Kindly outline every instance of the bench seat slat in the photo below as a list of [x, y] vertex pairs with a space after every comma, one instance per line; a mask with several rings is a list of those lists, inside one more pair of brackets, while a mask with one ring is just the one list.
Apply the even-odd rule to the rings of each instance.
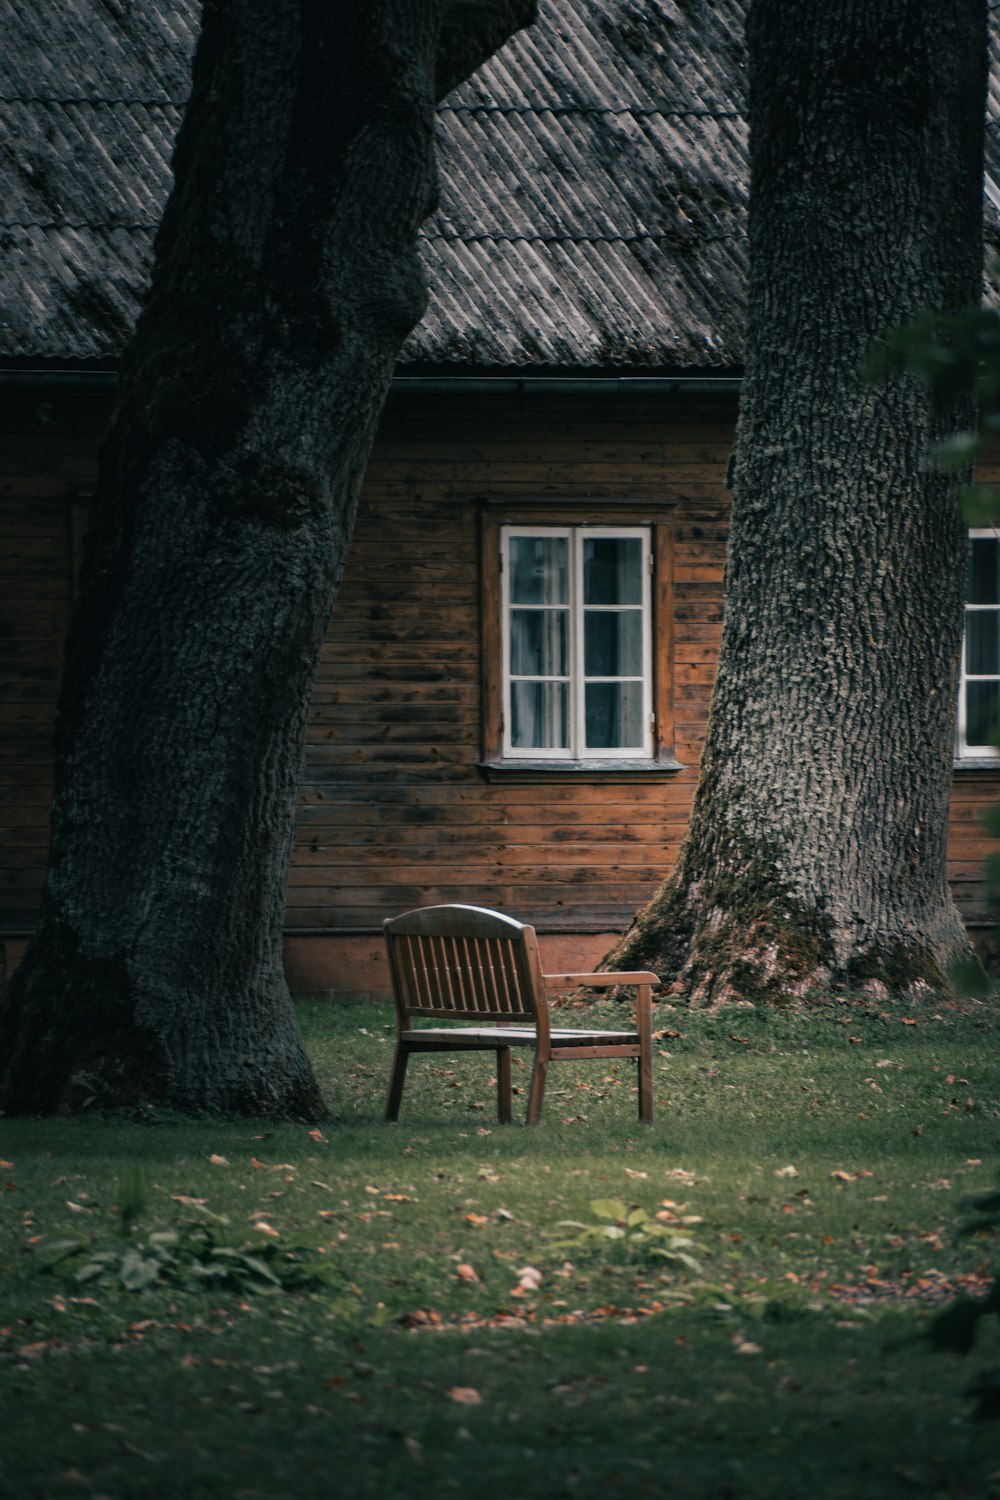
[[[535, 1028], [510, 1025], [493, 1026], [453, 1026], [438, 1028], [426, 1027], [406, 1029], [402, 1034], [408, 1043], [419, 1043], [421, 1039], [447, 1040], [457, 1046], [472, 1046], [481, 1041], [490, 1047], [505, 1043], [509, 1045], [534, 1044], [538, 1035]], [[553, 1028], [550, 1033], [552, 1042], [561, 1046], [598, 1045], [602, 1043], [639, 1043], [638, 1032], [612, 1031], [590, 1031]]]

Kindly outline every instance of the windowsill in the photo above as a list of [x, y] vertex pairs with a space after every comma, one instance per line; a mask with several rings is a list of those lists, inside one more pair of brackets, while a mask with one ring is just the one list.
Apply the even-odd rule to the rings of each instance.
[[1000, 772], [1000, 754], [991, 756], [955, 758], [953, 764], [954, 771], [987, 771]]
[[608, 758], [579, 760], [531, 759], [483, 760], [477, 763], [487, 781], [517, 781], [534, 782], [552, 779], [574, 779], [580, 781], [630, 780], [637, 778], [667, 778], [686, 768], [684, 764], [672, 757], [658, 760]]

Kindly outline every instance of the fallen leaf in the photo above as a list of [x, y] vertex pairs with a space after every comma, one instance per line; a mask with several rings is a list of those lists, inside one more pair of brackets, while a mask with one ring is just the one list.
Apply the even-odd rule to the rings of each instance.
[[798, 1174], [795, 1165], [788, 1165], [780, 1169], [775, 1169], [774, 1176], [781, 1178], [795, 1178]]
[[477, 1405], [482, 1403], [482, 1397], [476, 1388], [455, 1386], [447, 1389], [445, 1393], [450, 1400], [458, 1404], [469, 1405]]
[[2, 1159], [0, 1159], [0, 1169], [13, 1169], [14, 1165], [13, 1161]]
[[324, 1135], [322, 1131], [317, 1128], [306, 1133], [310, 1139], [316, 1142], [325, 1142], [329, 1139]]
[[636, 1170], [625, 1167], [624, 1169], [625, 1175], [638, 1179], [644, 1179], [648, 1178], [648, 1172], [639, 1170]]
[[71, 1211], [77, 1213], [84, 1213], [88, 1211], [84, 1206], [73, 1201], [67, 1200], [66, 1207]]
[[525, 1290], [536, 1290], [540, 1285], [543, 1279], [543, 1273], [538, 1269], [532, 1266], [526, 1266], [519, 1269], [516, 1273], [519, 1279], [519, 1286]]
[[274, 1237], [280, 1237], [280, 1232], [264, 1220], [253, 1220], [252, 1227], [267, 1236]]
[[761, 1346], [750, 1341], [742, 1340], [738, 1342], [734, 1342], [734, 1349], [737, 1354], [748, 1356], [758, 1355], [763, 1352]]
[[463, 1281], [469, 1283], [478, 1283], [480, 1278], [474, 1268], [469, 1263], [460, 1263], [456, 1268], [456, 1275]]
[[212, 1154], [209, 1158], [210, 1164], [217, 1166], [229, 1167], [229, 1162], [225, 1156], [217, 1154]]
[[475, 1227], [483, 1227], [489, 1223], [489, 1219], [487, 1215], [475, 1213], [469, 1213], [464, 1216], [466, 1222]]

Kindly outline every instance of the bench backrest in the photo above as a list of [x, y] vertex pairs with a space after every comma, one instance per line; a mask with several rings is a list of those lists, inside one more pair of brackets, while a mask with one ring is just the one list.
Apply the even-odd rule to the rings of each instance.
[[440, 1019], [537, 1023], [540, 1013], [547, 1015], [534, 929], [489, 909], [460, 905], [438, 905], [410, 911], [383, 923], [394, 994], [400, 1017], [418, 1016]]

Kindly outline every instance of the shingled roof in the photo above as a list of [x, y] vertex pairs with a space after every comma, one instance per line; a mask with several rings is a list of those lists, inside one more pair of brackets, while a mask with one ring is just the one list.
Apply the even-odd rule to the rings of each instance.
[[[403, 365], [442, 369], [726, 368], [739, 365], [745, 276], [746, 128], [742, 113], [744, 0], [541, 0], [539, 22], [511, 40], [474, 78], [450, 95], [439, 111], [442, 201], [420, 244], [432, 292], [428, 312], [403, 349]], [[147, 282], [153, 234], [170, 184], [170, 152], [187, 91], [200, 8], [197, 0], [0, 0], [4, 45], [0, 58], [0, 359], [24, 361], [115, 360], [128, 336]], [[1000, 86], [993, 78], [988, 156], [1000, 168]], [[990, 226], [1000, 233], [1000, 191], [986, 209]]]

